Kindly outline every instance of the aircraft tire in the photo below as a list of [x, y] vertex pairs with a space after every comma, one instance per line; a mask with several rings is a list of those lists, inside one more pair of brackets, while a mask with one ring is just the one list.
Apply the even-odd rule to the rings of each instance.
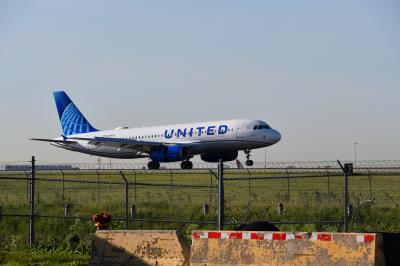
[[155, 161], [150, 161], [148, 164], [148, 169], [156, 170], [160, 168], [160, 163]]
[[182, 161], [181, 164], [181, 169], [192, 169], [193, 167], [193, 163], [190, 161]]
[[249, 167], [253, 166], [254, 162], [251, 160], [246, 160], [246, 166], [250, 166]]

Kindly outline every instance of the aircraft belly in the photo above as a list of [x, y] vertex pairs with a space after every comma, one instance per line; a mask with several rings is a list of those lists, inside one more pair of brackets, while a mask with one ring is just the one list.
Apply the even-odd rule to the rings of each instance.
[[246, 141], [230, 140], [225, 140], [223, 141], [205, 142], [192, 146], [190, 149], [191, 154], [196, 155], [194, 154], [199, 154], [213, 152], [218, 152], [226, 150], [235, 150], [254, 149], [258, 148], [265, 147], [265, 143]]

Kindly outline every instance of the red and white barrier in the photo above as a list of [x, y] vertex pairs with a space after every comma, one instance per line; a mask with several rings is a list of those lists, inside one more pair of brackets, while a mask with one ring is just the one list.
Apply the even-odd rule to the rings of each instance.
[[[328, 233], [297, 233], [275, 232], [247, 232], [225, 231], [197, 231], [192, 233], [192, 239], [231, 239], [254, 240], [275, 240], [279, 241], [286, 240], [307, 240], [314, 241], [333, 241], [334, 234]], [[375, 235], [371, 234], [358, 234], [354, 235], [357, 242], [373, 243], [375, 239]]]

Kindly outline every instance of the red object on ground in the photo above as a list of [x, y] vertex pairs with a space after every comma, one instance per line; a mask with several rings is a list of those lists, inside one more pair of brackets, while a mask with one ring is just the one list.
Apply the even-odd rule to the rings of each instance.
[[110, 214], [106, 214], [103, 213], [99, 214], [93, 214], [92, 218], [95, 225], [98, 231], [99, 230], [104, 230], [108, 229], [111, 222], [111, 216]]

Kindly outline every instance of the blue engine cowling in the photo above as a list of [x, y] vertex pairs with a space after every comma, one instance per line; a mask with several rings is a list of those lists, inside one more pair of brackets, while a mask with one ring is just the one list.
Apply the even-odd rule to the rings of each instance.
[[175, 146], [170, 146], [158, 148], [153, 149], [150, 155], [151, 160], [159, 162], [172, 162], [181, 161], [187, 159], [189, 156], [188, 148], [183, 146], [177, 145], [173, 145]]
[[217, 162], [221, 159], [224, 161], [232, 161], [238, 158], [238, 151], [236, 150], [234, 151], [220, 152], [203, 154], [202, 153], [201, 158], [203, 161], [210, 162]]

